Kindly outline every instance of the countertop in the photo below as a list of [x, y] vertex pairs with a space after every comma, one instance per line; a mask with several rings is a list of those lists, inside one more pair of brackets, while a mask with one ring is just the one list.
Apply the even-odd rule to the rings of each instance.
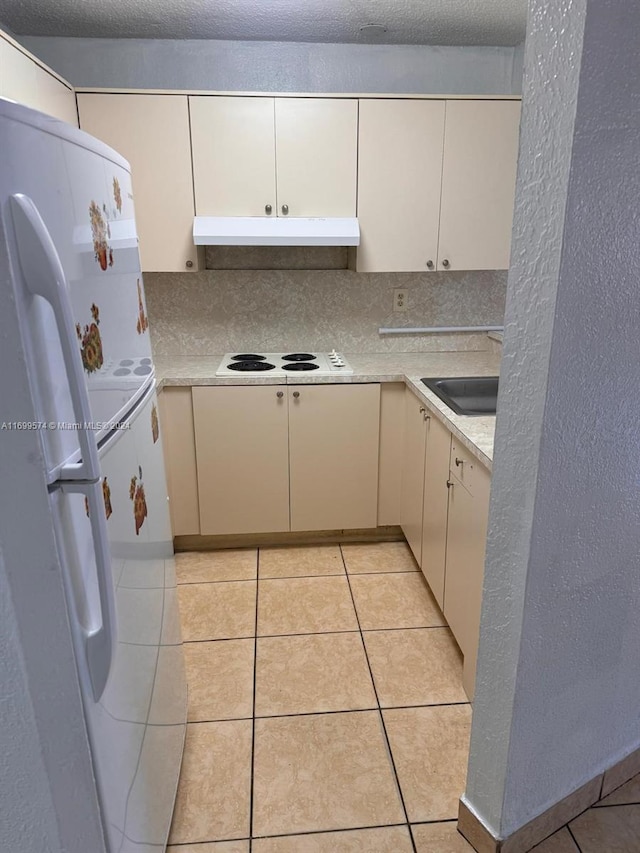
[[158, 387], [205, 385], [256, 385], [385, 382], [404, 382], [476, 457], [483, 464], [491, 471], [492, 466], [495, 416], [472, 417], [456, 415], [434, 394], [419, 381], [423, 377], [441, 377], [495, 375], [499, 374], [500, 356], [492, 352], [478, 351], [410, 353], [344, 353], [354, 372], [350, 375], [319, 377], [297, 375], [293, 378], [245, 377], [220, 378], [214, 375], [224, 354], [214, 354], [207, 356], [158, 356], [154, 358]]

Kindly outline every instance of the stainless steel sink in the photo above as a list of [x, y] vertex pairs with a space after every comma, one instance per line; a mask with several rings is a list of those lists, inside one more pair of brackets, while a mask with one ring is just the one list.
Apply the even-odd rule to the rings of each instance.
[[496, 410], [498, 387], [498, 376], [493, 376], [483, 377], [427, 378], [422, 378], [421, 382], [438, 396], [455, 414], [476, 416], [485, 415], [496, 415]]

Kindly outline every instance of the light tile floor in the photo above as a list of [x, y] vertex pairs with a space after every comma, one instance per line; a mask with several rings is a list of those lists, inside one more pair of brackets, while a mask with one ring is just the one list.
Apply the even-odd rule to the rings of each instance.
[[457, 801], [464, 788], [471, 712], [462, 685], [461, 656], [444, 619], [405, 543], [384, 543], [253, 549], [177, 555], [177, 572], [189, 691], [188, 732], [168, 853], [467, 853], [472, 849], [456, 831]]
[[[456, 830], [457, 803], [464, 787], [471, 713], [462, 685], [461, 654], [406, 544], [387, 543], [253, 549], [177, 555], [179, 597], [189, 689], [187, 738], [168, 853], [471, 853], [472, 848]], [[537, 853], [640, 853], [640, 775], [625, 784], [533, 849]]]
[[638, 853], [640, 849], [640, 774], [599, 801], [534, 849], [533, 853]]

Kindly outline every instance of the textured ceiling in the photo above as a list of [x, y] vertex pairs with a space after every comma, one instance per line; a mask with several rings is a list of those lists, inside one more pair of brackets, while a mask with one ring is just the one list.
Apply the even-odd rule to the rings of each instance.
[[[460, 45], [515, 45], [525, 39], [526, 0], [53, 0], [0, 0], [0, 20], [17, 35], [121, 38], [213, 39], [318, 42], [354, 42], [400, 44]], [[386, 33], [360, 31], [361, 27], [371, 23], [385, 26]]]

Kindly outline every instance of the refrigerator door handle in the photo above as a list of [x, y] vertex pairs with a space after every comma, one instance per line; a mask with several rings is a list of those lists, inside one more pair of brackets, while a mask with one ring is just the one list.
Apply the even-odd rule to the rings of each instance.
[[91, 429], [91, 412], [81, 359], [76, 340], [76, 333], [69, 295], [69, 288], [61, 262], [50, 234], [34, 202], [25, 194], [14, 194], [9, 199], [14, 226], [20, 264], [29, 293], [43, 297], [52, 307], [56, 322], [66, 369], [74, 413], [78, 424], [78, 436], [82, 461], [64, 465], [60, 471], [60, 480], [97, 480], [100, 474], [96, 439]]
[[115, 653], [117, 638], [117, 624], [115, 594], [112, 577], [111, 556], [107, 530], [102, 485], [102, 480], [93, 483], [81, 482], [60, 482], [56, 485], [64, 493], [79, 493], [85, 495], [88, 505], [94, 548], [100, 606], [101, 625], [97, 628], [83, 628], [86, 659], [94, 697], [96, 704], [100, 699], [107, 683]]

